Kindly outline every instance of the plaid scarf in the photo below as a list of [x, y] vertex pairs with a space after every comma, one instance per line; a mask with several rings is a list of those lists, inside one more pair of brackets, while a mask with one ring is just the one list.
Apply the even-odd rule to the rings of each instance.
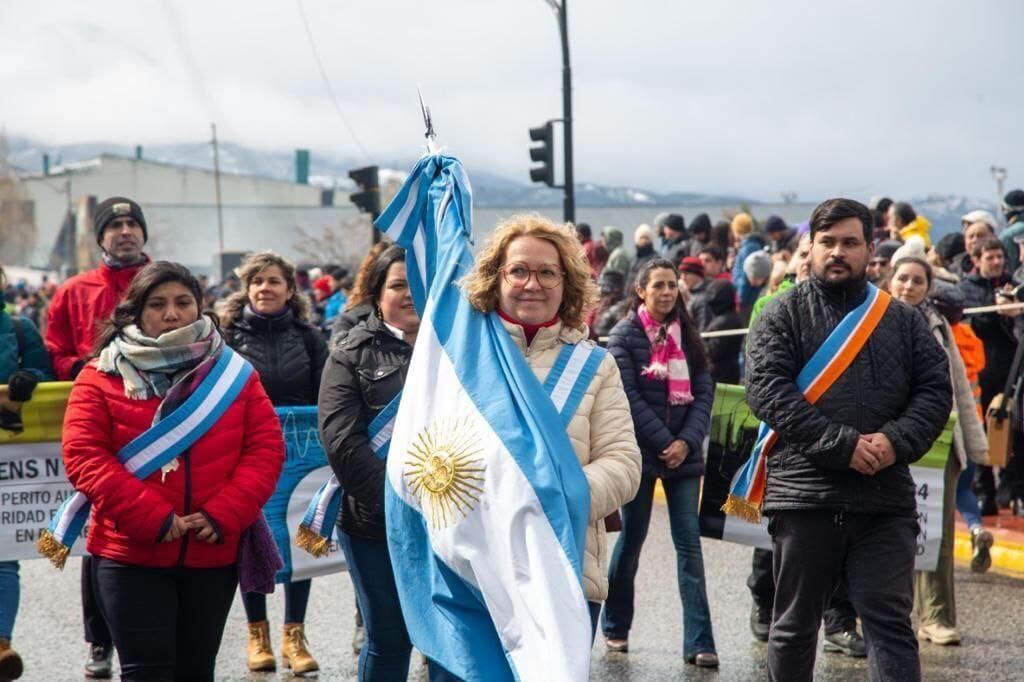
[[119, 375], [123, 378], [125, 394], [130, 399], [144, 400], [154, 397], [166, 398], [157, 413], [156, 421], [169, 412], [188, 396], [212, 365], [205, 360], [215, 360], [223, 346], [223, 340], [211, 318], [203, 315], [196, 322], [152, 338], [146, 335], [135, 325], [126, 326], [100, 353], [97, 368], [102, 372]]
[[691, 390], [690, 376], [681, 338], [681, 328], [678, 316], [667, 323], [660, 323], [652, 317], [645, 305], [640, 305], [637, 316], [652, 346], [650, 365], [642, 369], [641, 375], [652, 379], [667, 380], [668, 402], [672, 405], [690, 405], [694, 400]]

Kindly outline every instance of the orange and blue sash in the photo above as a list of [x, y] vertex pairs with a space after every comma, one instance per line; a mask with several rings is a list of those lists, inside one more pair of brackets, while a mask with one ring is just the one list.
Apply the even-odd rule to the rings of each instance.
[[[798, 375], [795, 383], [812, 406], [848, 368], [865, 344], [886, 311], [891, 300], [890, 295], [869, 283], [865, 301], [847, 314], [830, 334]], [[777, 441], [777, 433], [762, 421], [751, 456], [733, 478], [728, 497], [721, 511], [754, 523], [759, 523], [766, 482], [766, 464], [768, 455]]]

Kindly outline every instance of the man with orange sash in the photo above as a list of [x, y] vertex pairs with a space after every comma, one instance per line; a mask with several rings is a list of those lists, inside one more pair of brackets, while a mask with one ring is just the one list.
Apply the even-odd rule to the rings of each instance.
[[918, 530], [914, 484], [908, 466], [923, 456], [940, 434], [951, 412], [952, 394], [945, 353], [929, 332], [923, 316], [866, 282], [873, 219], [868, 208], [854, 200], [831, 199], [816, 207], [811, 219], [811, 277], [771, 301], [756, 320], [747, 347], [747, 401], [763, 424], [751, 466], [735, 480], [728, 511], [750, 517], [762, 510], [768, 517], [773, 544], [776, 591], [768, 654], [769, 675], [772, 680], [812, 680], [818, 632], [826, 602], [842, 578], [846, 577], [851, 601], [860, 616], [867, 645], [870, 680], [920, 680], [917, 644], [911, 624], [913, 568]]

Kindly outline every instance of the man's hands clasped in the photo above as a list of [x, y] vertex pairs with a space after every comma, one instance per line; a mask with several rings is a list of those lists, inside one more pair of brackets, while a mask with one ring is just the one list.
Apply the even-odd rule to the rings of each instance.
[[895, 451], [888, 437], [882, 433], [873, 433], [871, 434], [862, 434], [859, 438], [850, 461], [849, 467], [864, 475], [871, 476], [895, 463]]

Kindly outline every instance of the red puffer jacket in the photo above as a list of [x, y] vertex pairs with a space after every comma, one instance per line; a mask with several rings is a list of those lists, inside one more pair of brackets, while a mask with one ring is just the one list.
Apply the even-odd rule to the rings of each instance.
[[[253, 523], [274, 490], [284, 459], [284, 443], [277, 416], [255, 371], [235, 401], [208, 432], [179, 458], [179, 467], [163, 479], [161, 470], [139, 481], [118, 462], [116, 452], [149, 427], [161, 399], [135, 400], [126, 398], [121, 377], [102, 373], [90, 364], [83, 369], [71, 390], [63, 427], [63, 456], [69, 481], [93, 503], [87, 548], [92, 554], [127, 564], [157, 567], [181, 566], [199, 568], [227, 566], [235, 562], [241, 532]], [[213, 545], [199, 540], [190, 532], [177, 542], [161, 542], [172, 512], [181, 516], [203, 510], [219, 532], [221, 540]]]
[[45, 340], [58, 380], [73, 380], [74, 366], [78, 361], [91, 355], [99, 328], [112, 314], [116, 306], [122, 299], [132, 279], [149, 261], [147, 256], [146, 262], [130, 268], [114, 269], [105, 264], [71, 278], [58, 289], [49, 307]]

